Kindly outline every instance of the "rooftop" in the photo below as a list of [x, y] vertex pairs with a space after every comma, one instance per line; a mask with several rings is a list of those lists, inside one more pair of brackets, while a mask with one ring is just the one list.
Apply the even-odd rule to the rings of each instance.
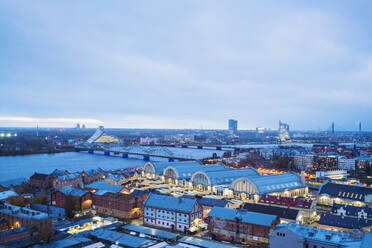
[[231, 220], [236, 221], [236, 218], [240, 219], [241, 223], [242, 222], [258, 225], [266, 226], [270, 227], [272, 224], [277, 218], [277, 216], [273, 215], [254, 212], [238, 210], [236, 209], [225, 208], [217, 207], [213, 207], [211, 211], [209, 212], [208, 216]]
[[115, 185], [111, 184], [104, 180], [99, 180], [101, 181], [96, 181], [90, 184], [86, 185], [85, 184], [85, 188], [89, 188], [94, 189], [98, 191], [103, 191], [115, 193], [120, 192], [123, 188], [123, 186], [117, 185]]
[[285, 219], [296, 220], [299, 212], [299, 210], [286, 208], [275, 206], [263, 205], [261, 204], [245, 203], [243, 207], [243, 209], [245, 209], [252, 212], [256, 212], [261, 213], [275, 215]]
[[7, 191], [0, 192], [0, 201], [2, 200], [6, 200], [8, 198], [12, 196], [18, 196], [18, 195], [15, 191], [11, 190], [7, 190]]
[[343, 216], [332, 214], [321, 213], [320, 217], [319, 224], [337, 227], [351, 229], [360, 229], [364, 227], [371, 226], [372, 224], [372, 220], [357, 218], [355, 217]]
[[154, 236], [161, 238], [168, 239], [173, 239], [178, 237], [180, 235], [178, 234], [177, 234], [161, 230], [147, 227], [131, 224], [123, 226], [123, 229], [149, 235]]
[[0, 204], [0, 212], [8, 215], [15, 216], [25, 219], [35, 219], [39, 220], [42, 219], [49, 218], [47, 214], [43, 212], [36, 211], [28, 208], [22, 207], [20, 207], [13, 205], [8, 204], [4, 203], [6, 204]]
[[190, 212], [195, 204], [196, 203], [196, 199], [185, 198], [179, 197], [174, 197], [166, 195], [150, 193], [144, 204], [145, 207], [151, 207], [163, 209], [174, 210], [182, 212]]
[[274, 232], [283, 228], [287, 228], [298, 235], [300, 235], [306, 239], [311, 240], [315, 240], [339, 245], [342, 244], [346, 247], [350, 247], [347, 245], [356, 244], [360, 244], [361, 239], [352, 238], [349, 233], [343, 232], [332, 231], [316, 227], [299, 225], [295, 223], [290, 223], [288, 224], [281, 224], [277, 225], [273, 232]]
[[372, 188], [367, 188], [369, 187], [350, 185], [336, 183], [326, 182], [319, 188], [318, 194], [321, 195], [325, 194], [331, 196], [329, 197], [334, 197], [351, 200], [356, 201], [360, 201], [365, 202], [366, 200], [366, 196], [372, 195]]
[[226, 248], [239, 247], [232, 244], [230, 244], [219, 242], [197, 238], [195, 237], [185, 236], [177, 241], [187, 244], [193, 245], [204, 248], [210, 248], [208, 247], [219, 248]]
[[101, 228], [90, 232], [91, 235], [94, 236], [99, 239], [104, 240], [120, 245], [127, 247], [139, 247], [144, 246], [147, 244], [155, 243], [154, 241], [144, 238], [138, 237], [131, 235]]
[[81, 197], [87, 193], [89, 192], [87, 191], [82, 189], [76, 188], [74, 188], [70, 186], [67, 186], [62, 189], [58, 190], [60, 192], [64, 194], [64, 195], [68, 195]]

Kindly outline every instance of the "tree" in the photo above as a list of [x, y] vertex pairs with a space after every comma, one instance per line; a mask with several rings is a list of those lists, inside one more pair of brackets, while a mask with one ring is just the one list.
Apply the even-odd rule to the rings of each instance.
[[48, 204], [48, 201], [46, 193], [43, 191], [42, 191], [39, 196], [35, 199], [34, 203], [41, 204]]
[[25, 207], [27, 203], [25, 199], [21, 196], [12, 196], [7, 199], [7, 200], [9, 203], [9, 204], [18, 206], [23, 207]]

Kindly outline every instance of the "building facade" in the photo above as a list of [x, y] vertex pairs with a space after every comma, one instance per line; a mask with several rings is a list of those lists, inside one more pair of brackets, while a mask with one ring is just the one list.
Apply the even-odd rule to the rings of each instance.
[[211, 235], [217, 239], [222, 240], [240, 242], [244, 242], [253, 245], [268, 245], [268, 241], [270, 230], [274, 229], [276, 225], [280, 223], [279, 217], [272, 215], [265, 214], [241, 210], [217, 207], [213, 207], [208, 216], [209, 223], [208, 225], [208, 229]]
[[150, 193], [144, 205], [144, 224], [148, 225], [161, 227], [179, 231], [184, 231], [190, 230], [191, 227], [197, 227], [201, 224], [202, 216], [202, 208], [196, 199], [192, 199], [179, 197], [175, 197], [164, 195]]

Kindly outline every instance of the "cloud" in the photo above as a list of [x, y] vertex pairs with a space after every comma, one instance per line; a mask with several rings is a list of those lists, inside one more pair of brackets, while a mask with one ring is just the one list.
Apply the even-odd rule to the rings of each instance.
[[[91, 116], [111, 126], [126, 127], [173, 127], [199, 127], [203, 125], [213, 128], [225, 128], [227, 118], [237, 118], [242, 128], [254, 128], [260, 126], [276, 128], [278, 118], [289, 122], [300, 129], [305, 129], [328, 125], [330, 118], [346, 123], [354, 123], [342, 110], [349, 108], [357, 111], [350, 117], [372, 122], [362, 109], [372, 107], [372, 101], [368, 95], [372, 87], [369, 81], [371, 71], [372, 51], [367, 41], [371, 35], [368, 16], [360, 16], [357, 10], [346, 5], [331, 6], [324, 4], [315, 7], [306, 2], [273, 4], [243, 1], [232, 4], [228, 2], [186, 2], [174, 4], [173, 1], [143, 5], [125, 2], [114, 2], [115, 7], [95, 2], [87, 5], [82, 3], [25, 1], [21, 3], [0, 3], [0, 24], [6, 35], [0, 42], [0, 52], [5, 55], [0, 60], [0, 82], [2, 91], [7, 93], [0, 98], [0, 116], [40, 116], [44, 118], [55, 118], [59, 116]], [[349, 16], [342, 15], [347, 8]]]

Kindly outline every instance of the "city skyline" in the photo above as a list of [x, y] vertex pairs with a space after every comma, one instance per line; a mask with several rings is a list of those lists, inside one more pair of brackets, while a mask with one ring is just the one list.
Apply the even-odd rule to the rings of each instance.
[[237, 3], [221, 2], [149, 2], [145, 5], [127, 2], [114, 2], [110, 5], [97, 2], [88, 3], [25, 1], [2, 1], [0, 5], [0, 33], [3, 38], [0, 42], [0, 78], [2, 96], [0, 100], [0, 126], [55, 126], [71, 127], [78, 123], [85, 123], [90, 127], [103, 124], [107, 127], [128, 128], [187, 128], [226, 129], [226, 120], [232, 118], [239, 120], [239, 129], [254, 129], [258, 127], [277, 129], [278, 119], [290, 124], [292, 130], [327, 130], [332, 121], [346, 130], [357, 130], [359, 121], [363, 122], [363, 130], [372, 130], [371, 101], [372, 52], [369, 44], [372, 36], [369, 26], [370, 20], [368, 11], [371, 3], [362, 1], [357, 4], [327, 1], [315, 4], [306, 2], [241, 2]]

